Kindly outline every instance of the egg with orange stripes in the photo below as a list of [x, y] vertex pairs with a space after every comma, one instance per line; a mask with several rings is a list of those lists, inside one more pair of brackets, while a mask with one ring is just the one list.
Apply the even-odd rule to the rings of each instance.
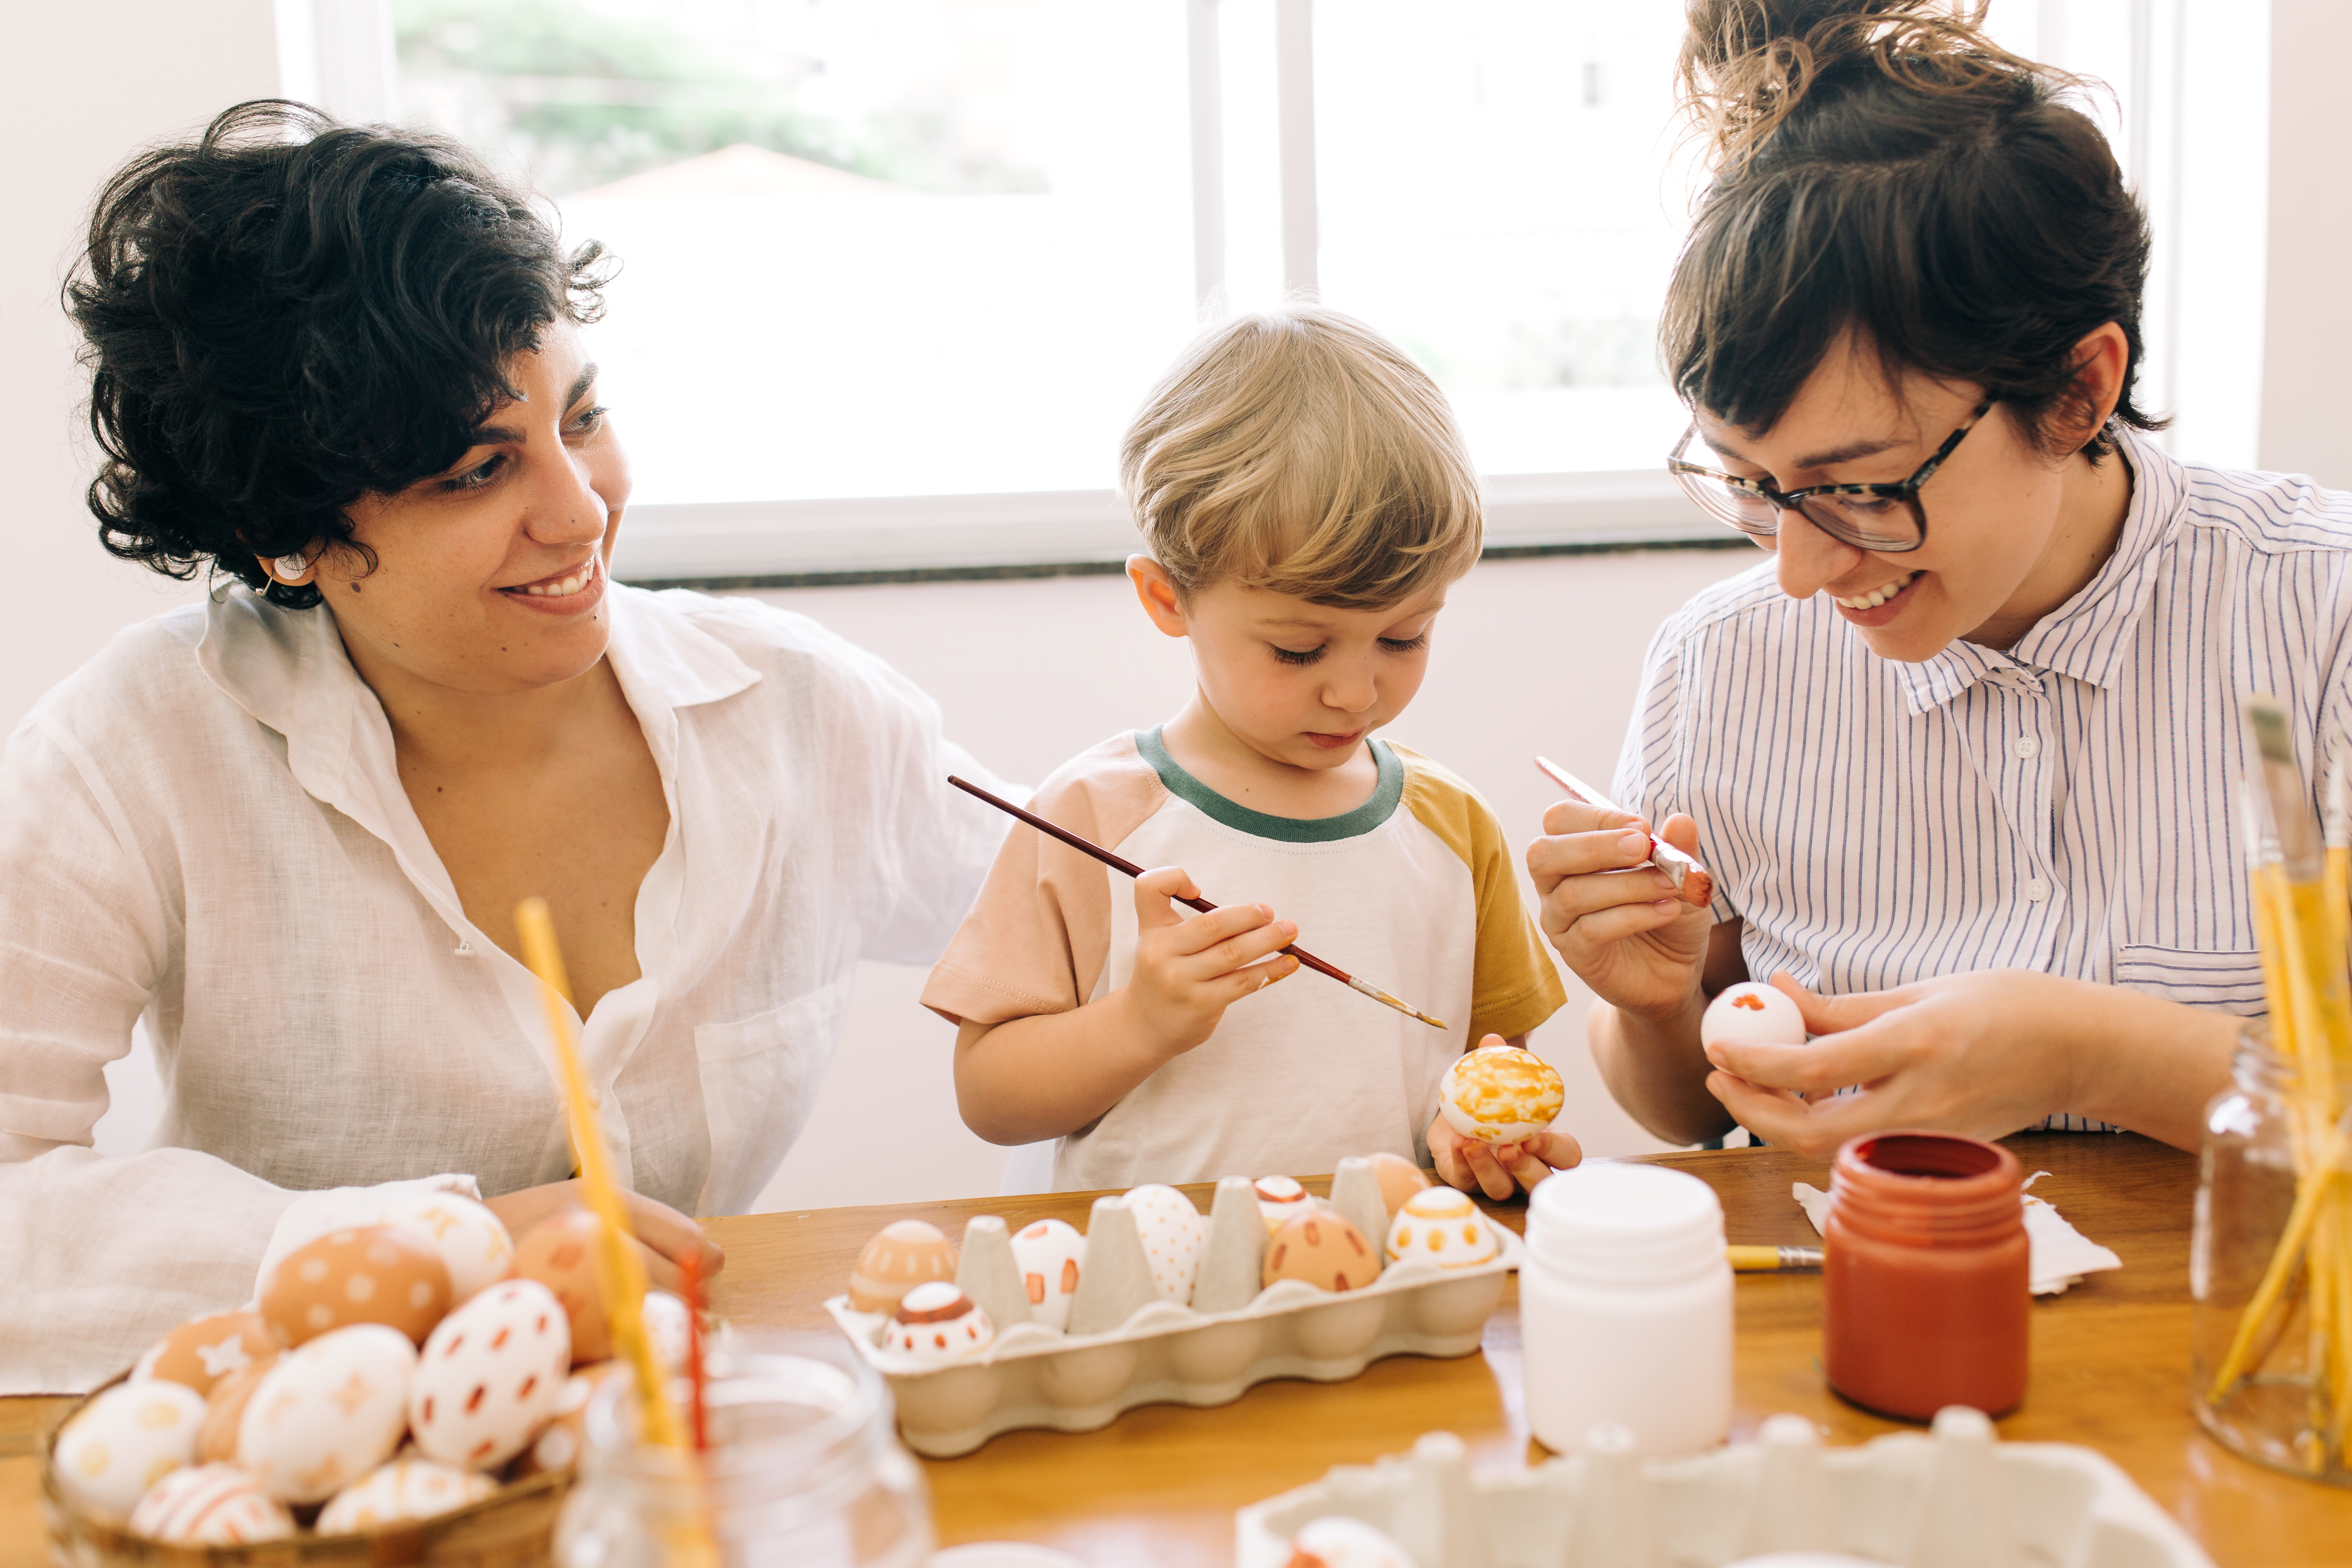
[[1447, 1186], [1433, 1186], [1416, 1194], [1405, 1203], [1391, 1226], [1385, 1248], [1391, 1263], [1414, 1261], [1433, 1263], [1443, 1268], [1467, 1268], [1493, 1260], [1501, 1247], [1493, 1227], [1465, 1194]]
[[887, 1328], [884, 1347], [919, 1363], [940, 1363], [980, 1352], [994, 1341], [994, 1328], [987, 1314], [950, 1280], [935, 1280], [913, 1287], [901, 1298]]
[[1565, 1101], [1564, 1083], [1555, 1069], [1534, 1052], [1506, 1046], [1487, 1046], [1465, 1054], [1449, 1067], [1441, 1088], [1441, 1113], [1458, 1134], [1490, 1145], [1520, 1142], [1543, 1131], [1558, 1117]]

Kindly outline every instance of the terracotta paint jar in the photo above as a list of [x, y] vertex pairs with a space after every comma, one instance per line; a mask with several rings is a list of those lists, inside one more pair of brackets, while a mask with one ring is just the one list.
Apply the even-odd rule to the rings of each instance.
[[2021, 1164], [2009, 1150], [1983, 1141], [1937, 1131], [1886, 1131], [1854, 1139], [1839, 1150], [1832, 1171], [1824, 1263], [1824, 1365], [1830, 1386], [1853, 1403], [1889, 1415], [1927, 1421], [1945, 1405], [1960, 1405], [1997, 1415], [2017, 1405], [2024, 1394], [2029, 1368], [2029, 1245], [2023, 1221]]

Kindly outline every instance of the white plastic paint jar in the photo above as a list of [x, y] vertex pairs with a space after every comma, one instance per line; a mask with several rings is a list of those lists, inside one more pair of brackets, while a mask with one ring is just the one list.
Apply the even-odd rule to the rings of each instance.
[[1596, 1425], [1614, 1424], [1633, 1434], [1636, 1452], [1648, 1456], [1682, 1456], [1724, 1443], [1733, 1410], [1733, 1276], [1726, 1257], [1722, 1207], [1710, 1186], [1692, 1175], [1660, 1166], [1599, 1161], [1556, 1173], [1537, 1185], [1531, 1195], [1519, 1289], [1526, 1406], [1533, 1435], [1556, 1452], [1577, 1452]]

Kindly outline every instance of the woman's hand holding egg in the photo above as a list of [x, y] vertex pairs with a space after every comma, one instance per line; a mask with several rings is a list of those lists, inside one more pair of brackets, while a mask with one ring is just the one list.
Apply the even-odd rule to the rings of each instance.
[[[1550, 805], [1544, 817], [1545, 835], [1529, 845], [1526, 858], [1540, 900], [1538, 922], [1565, 962], [1603, 1001], [1628, 1012], [1663, 1017], [1690, 1004], [1697, 993], [1713, 917], [1707, 910], [1685, 903], [1665, 874], [1650, 865], [1649, 826], [1637, 817], [1564, 799]], [[1696, 823], [1685, 815], [1668, 816], [1659, 836], [1676, 847], [1696, 854]]]
[[[1426, 1140], [1440, 1178], [1459, 1191], [1482, 1191], [1492, 1199], [1506, 1199], [1521, 1187], [1530, 1189], [1555, 1171], [1580, 1163], [1581, 1147], [1572, 1136], [1549, 1126], [1528, 1130], [1534, 1121], [1549, 1122], [1560, 1107], [1562, 1093], [1557, 1076], [1522, 1047], [1491, 1033], [1449, 1069], [1444, 1095], [1447, 1103], [1430, 1127]], [[1508, 1141], [1488, 1141], [1463, 1129], [1464, 1122], [1476, 1128], [1479, 1120], [1457, 1104], [1457, 1089], [1466, 1071], [1475, 1078], [1479, 1054], [1490, 1051], [1508, 1052], [1515, 1068], [1522, 1057], [1542, 1068], [1550, 1079], [1541, 1089], [1527, 1121], [1490, 1126], [1486, 1131], [1508, 1130]]]
[[[695, 1221], [661, 1202], [625, 1189], [621, 1194], [651, 1284], [675, 1292], [681, 1282], [677, 1261], [698, 1248], [701, 1260], [701, 1276], [706, 1281], [724, 1268], [725, 1255]], [[557, 1215], [584, 1209], [577, 1179], [520, 1189], [487, 1201], [519, 1244], [532, 1226]]]
[[1214, 1029], [1225, 1007], [1296, 972], [1299, 963], [1287, 956], [1269, 957], [1297, 939], [1298, 930], [1263, 905], [1228, 905], [1210, 913], [1181, 918], [1170, 900], [1202, 896], [1181, 868], [1150, 869], [1135, 880], [1134, 896], [1139, 929], [1132, 976], [1124, 990], [1136, 1035], [1160, 1060], [1170, 1059], [1204, 1042]]

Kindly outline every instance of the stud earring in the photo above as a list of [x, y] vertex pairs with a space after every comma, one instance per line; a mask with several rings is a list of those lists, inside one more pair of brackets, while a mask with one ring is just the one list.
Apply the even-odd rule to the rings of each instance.
[[298, 584], [310, 568], [310, 558], [303, 553], [297, 552], [277, 558], [269, 566], [269, 573], [283, 584]]

